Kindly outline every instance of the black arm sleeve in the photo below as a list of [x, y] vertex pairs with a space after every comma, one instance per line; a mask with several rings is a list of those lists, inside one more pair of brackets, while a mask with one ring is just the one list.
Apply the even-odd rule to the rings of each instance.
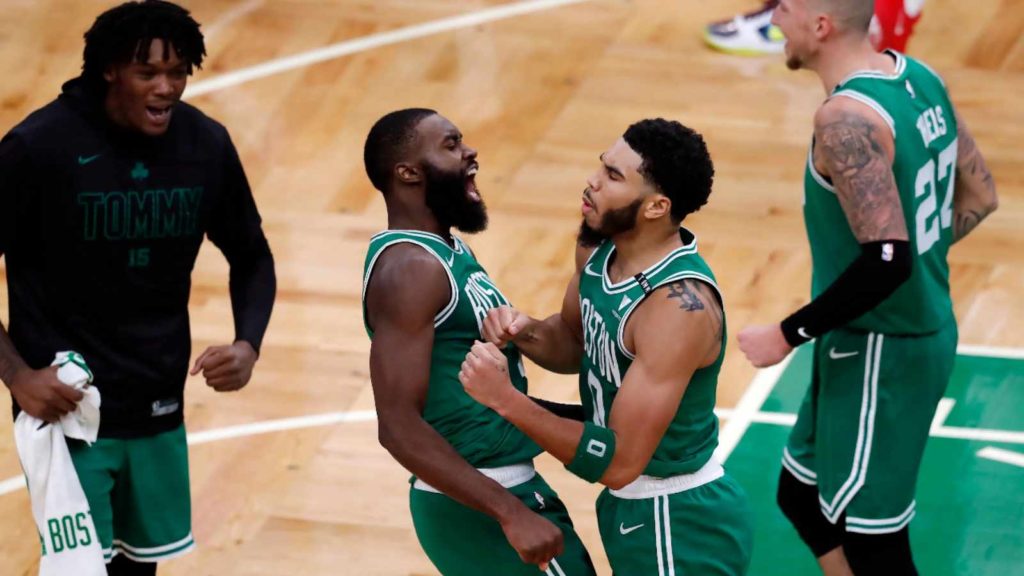
[[258, 353], [271, 315], [276, 293], [276, 275], [273, 257], [261, 226], [261, 220], [246, 177], [234, 146], [228, 141], [224, 163], [225, 177], [223, 195], [212, 218], [208, 234], [210, 239], [224, 254], [230, 266], [230, 291], [235, 329], [235, 341], [248, 341]]
[[795, 347], [852, 321], [879, 305], [910, 278], [912, 270], [911, 247], [909, 241], [884, 240], [862, 244], [862, 253], [826, 290], [810, 303], [784, 320], [781, 325], [783, 334], [790, 345]]
[[585, 420], [585, 417], [582, 405], [576, 404], [566, 404], [558, 403], [530, 396], [529, 397], [533, 402], [552, 413], [560, 417], [567, 418], [581, 422]]

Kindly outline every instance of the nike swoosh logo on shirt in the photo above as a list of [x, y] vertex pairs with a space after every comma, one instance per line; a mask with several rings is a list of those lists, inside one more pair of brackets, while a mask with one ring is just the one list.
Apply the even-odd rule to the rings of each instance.
[[92, 156], [87, 157], [79, 156], [78, 158], [78, 162], [81, 167], [88, 164], [95, 160], [101, 156], [101, 154], [97, 154]]
[[860, 353], [856, 351], [852, 352], [844, 352], [846, 353], [837, 352], [834, 347], [830, 349], [829, 354], [830, 359], [837, 360], [855, 356]]
[[619, 530], [621, 535], [626, 535], [644, 526], [644, 524], [634, 526], [627, 528], [624, 525], [624, 523], [620, 523], [620, 528]]
[[597, 277], [602, 277], [602, 275], [593, 271], [590, 264], [588, 264], [585, 268], [585, 272], [589, 275]]

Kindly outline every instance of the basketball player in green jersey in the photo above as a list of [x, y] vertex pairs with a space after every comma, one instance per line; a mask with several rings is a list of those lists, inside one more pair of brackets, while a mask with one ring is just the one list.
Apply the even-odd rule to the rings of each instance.
[[806, 166], [804, 211], [813, 264], [812, 302], [780, 323], [744, 329], [739, 336], [740, 347], [756, 367], [777, 364], [795, 347], [815, 338], [812, 381], [784, 454], [777, 501], [828, 574], [915, 574], [907, 528], [914, 514], [914, 493], [920, 462], [935, 410], [948, 382], [956, 353], [957, 329], [951, 303], [947, 251], [998, 206], [993, 179], [963, 120], [956, 113], [941, 79], [923, 63], [895, 52], [874, 53], [867, 36], [874, 3], [861, 0], [782, 0], [772, 19], [786, 36], [787, 65], [792, 69], [808, 68], [819, 74], [828, 96], [815, 115], [814, 134]]
[[[685, 217], [705, 204], [711, 191], [714, 169], [702, 136], [679, 123], [658, 119], [634, 123], [601, 158], [601, 168], [590, 178], [583, 196], [583, 215], [576, 271], [568, 286], [560, 313], [539, 321], [507, 306], [490, 311], [483, 331], [488, 342], [475, 344], [459, 376], [469, 394], [514, 424], [581, 478], [607, 486], [596, 503], [600, 532], [613, 571], [617, 576], [734, 575], [746, 573], [752, 547], [752, 517], [745, 493], [711, 456], [717, 444], [718, 424], [714, 414], [717, 380], [725, 351], [726, 326], [721, 297], [712, 272], [698, 252], [695, 235], [679, 226]], [[545, 369], [566, 373], [578, 372], [582, 407], [580, 421], [557, 416], [533, 403], [513, 385], [516, 367], [508, 363], [498, 346], [516, 347]]]
[[[513, 426], [466, 395], [457, 378], [461, 363], [476, 339], [481, 338], [481, 326], [488, 309], [508, 303], [461, 239], [451, 234], [451, 227], [470, 233], [484, 230], [488, 218], [475, 182], [477, 152], [464, 144], [458, 128], [432, 110], [408, 109], [387, 114], [374, 125], [366, 140], [364, 157], [368, 178], [385, 196], [389, 228], [371, 239], [364, 274], [363, 310], [366, 328], [371, 338], [370, 371], [378, 417], [380, 443], [415, 476], [410, 495], [410, 506], [418, 539], [431, 561], [444, 576], [496, 575], [501, 576], [593, 576], [594, 569], [561, 501], [533, 468], [532, 461], [541, 449]], [[504, 354], [514, 368], [516, 389], [527, 390], [519, 352], [512, 346]]]

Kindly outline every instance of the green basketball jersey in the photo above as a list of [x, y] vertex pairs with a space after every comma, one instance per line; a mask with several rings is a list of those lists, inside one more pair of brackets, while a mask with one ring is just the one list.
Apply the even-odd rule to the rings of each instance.
[[[363, 297], [364, 325], [372, 341], [373, 333], [367, 322], [366, 291], [376, 260], [389, 247], [403, 242], [420, 246], [439, 260], [447, 273], [450, 284], [450, 301], [435, 317], [428, 392], [423, 414], [425, 421], [441, 434], [467, 462], [478, 468], [496, 467], [529, 461], [541, 451], [539, 447], [510, 423], [469, 396], [458, 379], [460, 368], [475, 340], [480, 340], [482, 322], [488, 310], [509, 303], [490, 278], [461, 239], [453, 237], [453, 247], [438, 235], [413, 230], [389, 230], [372, 237], [364, 266]], [[520, 353], [511, 343], [504, 351], [509, 363], [511, 379], [515, 387], [525, 393], [528, 388]], [[401, 351], [396, 351], [396, 362], [401, 362]]]
[[[918, 335], [936, 332], [953, 318], [949, 286], [948, 250], [952, 242], [952, 207], [957, 155], [957, 124], [953, 107], [941, 79], [923, 63], [894, 52], [887, 52], [896, 58], [896, 72], [892, 75], [870, 72], [853, 74], [836, 87], [830, 98], [849, 97], [870, 106], [883, 118], [893, 132], [895, 144], [893, 171], [904, 213], [913, 255], [913, 270], [910, 279], [878, 306], [849, 324], [852, 329], [898, 335]], [[804, 214], [813, 260], [812, 297], [818, 297], [862, 252], [837, 198], [832, 184], [814, 169], [813, 142], [806, 169]]]
[[[614, 284], [610, 281], [608, 271], [615, 252], [614, 244], [607, 240], [599, 246], [587, 261], [580, 278], [580, 304], [583, 324], [584, 350], [580, 373], [579, 387], [586, 417], [601, 426], [606, 426], [618, 391], [635, 356], [624, 345], [625, 326], [631, 314], [657, 288], [687, 278], [703, 281], [718, 291], [712, 272], [698, 252], [695, 237], [688, 230], [680, 229], [684, 245], [672, 251], [656, 264], [637, 276]], [[722, 351], [715, 363], [696, 372], [691, 379], [673, 419], [643, 473], [657, 478], [696, 472], [709, 460], [718, 442], [718, 421], [713, 412], [716, 400], [717, 379], [725, 352], [726, 338], [723, 313]]]

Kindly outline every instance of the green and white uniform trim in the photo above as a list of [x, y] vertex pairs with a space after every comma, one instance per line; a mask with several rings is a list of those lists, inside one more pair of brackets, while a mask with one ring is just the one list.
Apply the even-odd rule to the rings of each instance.
[[[952, 243], [952, 209], [958, 147], [956, 115], [942, 80], [923, 63], [890, 50], [896, 64], [892, 75], [871, 71], [854, 73], [837, 85], [829, 98], [850, 98], [871, 107], [892, 131], [896, 148], [892, 168], [912, 248], [912, 276], [881, 304], [843, 327], [818, 338], [814, 344], [814, 364], [811, 384], [783, 455], [782, 464], [801, 483], [818, 486], [820, 510], [831, 523], [839, 523], [844, 516], [847, 531], [871, 534], [894, 532], [906, 526], [914, 516], [914, 488], [931, 420], [951, 373], [957, 337], [949, 286], [948, 250]], [[813, 262], [812, 299], [823, 293], [862, 252], [830, 182], [814, 169], [813, 140], [806, 165], [804, 213]]]
[[[429, 241], [435, 241], [441, 237], [429, 233], [413, 231], [404, 231], [401, 236], [388, 237], [384, 243], [378, 248], [367, 265], [362, 290], [362, 300], [365, 304], [366, 292], [372, 270], [381, 254], [388, 248], [396, 244], [408, 243], [420, 246], [441, 262], [448, 277], [451, 289], [451, 295], [449, 303], [435, 317], [434, 327], [438, 327], [453, 313], [458, 303], [459, 295], [458, 288], [449, 264], [435, 251], [430, 248]], [[459, 238], [454, 238], [454, 245], [451, 249], [454, 254], [461, 254], [468, 250]], [[371, 243], [379, 238], [388, 233], [381, 233], [371, 238]]]
[[802, 465], [797, 459], [793, 457], [789, 451], [788, 445], [783, 451], [782, 465], [799, 481], [807, 485], [813, 486], [817, 485], [817, 473]]
[[[711, 456], [717, 444], [718, 420], [713, 413], [718, 375], [726, 345], [724, 312], [721, 354], [711, 366], [695, 371], [672, 419], [641, 476], [620, 490], [605, 489], [597, 501], [599, 529], [613, 573], [634, 576], [671, 576], [689, 574], [745, 574], [751, 556], [753, 522], [745, 493]], [[579, 385], [585, 416], [599, 426], [606, 426], [620, 387], [636, 355], [625, 344], [624, 335], [627, 322], [643, 301], [660, 288], [685, 279], [702, 281], [711, 287], [722, 301], [713, 273], [698, 252], [696, 237], [686, 229], [680, 229], [681, 245], [640, 274], [617, 283], [611, 282], [609, 271], [615, 256], [615, 245], [609, 241], [598, 246], [585, 264], [580, 280], [580, 302], [584, 348]]]
[[[605, 426], [615, 397], [635, 356], [624, 343], [625, 328], [631, 315], [647, 297], [659, 288], [684, 279], [694, 279], [708, 284], [721, 297], [712, 272], [698, 252], [696, 237], [686, 229], [680, 229], [681, 246], [668, 253], [659, 261], [637, 276], [615, 283], [610, 280], [609, 269], [615, 255], [615, 245], [608, 240], [596, 248], [584, 266], [580, 279], [580, 308], [583, 322], [584, 352], [581, 365], [579, 385], [586, 418], [601, 426]], [[707, 463], [717, 445], [718, 421], [713, 412], [716, 396], [717, 378], [725, 352], [725, 321], [723, 315], [722, 353], [713, 364], [694, 373], [676, 413], [643, 473], [649, 476], [660, 478], [694, 473]]]
[[[851, 75], [837, 85], [830, 98], [849, 98], [867, 105], [888, 125], [894, 137], [895, 153], [892, 168], [912, 248], [913, 260], [911, 278], [874, 309], [849, 323], [848, 327], [865, 332], [905, 336], [935, 334], [954, 318], [949, 293], [949, 270], [947, 254], [952, 242], [952, 206], [955, 183], [957, 148], [957, 124], [954, 110], [941, 79], [917, 60], [889, 51], [896, 63], [895, 73], [859, 72]], [[861, 248], [849, 225], [832, 183], [814, 168], [813, 139], [808, 153], [805, 177], [804, 217], [813, 260], [812, 299], [825, 292], [861, 253]]]
[[113, 549], [104, 549], [104, 558], [108, 563], [116, 554], [121, 554], [137, 562], [160, 562], [172, 559], [186, 554], [196, 548], [193, 536], [190, 532], [188, 536], [176, 542], [162, 546], [149, 548], [135, 547], [118, 540], [113, 540]]
[[846, 531], [867, 534], [882, 534], [895, 532], [901, 530], [909, 524], [916, 514], [916, 501], [915, 499], [903, 513], [893, 518], [875, 519], [870, 519], [847, 516], [846, 521]]
[[[422, 417], [474, 468], [496, 468], [530, 462], [542, 450], [532, 440], [492, 410], [477, 402], [467, 394], [458, 379], [460, 368], [475, 341], [481, 339], [482, 322], [491, 308], [510, 304], [462, 240], [455, 235], [449, 241], [436, 234], [413, 230], [388, 230], [371, 237], [364, 268], [363, 289], [364, 325], [372, 341], [373, 333], [366, 316], [366, 292], [377, 262], [386, 250], [398, 244], [412, 244], [424, 250], [441, 264], [448, 278], [450, 291], [449, 301], [434, 316], [434, 341], [432, 349], [428, 389]], [[520, 351], [511, 343], [503, 351], [508, 361], [512, 383], [519, 391], [527, 392], [527, 381]]]
[[91, 445], [75, 440], [68, 440], [68, 448], [80, 482], [87, 498], [105, 561], [109, 562], [117, 553], [140, 562], [159, 562], [183, 555], [195, 548], [191, 527], [191, 512], [186, 435], [183, 424], [175, 429], [152, 436], [125, 439], [101, 438]]
[[815, 341], [811, 382], [782, 457], [782, 466], [801, 483], [817, 487], [823, 517], [851, 532], [874, 534], [895, 532], [908, 525], [914, 515], [914, 496], [921, 460], [937, 405], [945, 391], [954, 362], [957, 337], [956, 324], [951, 322], [933, 336], [895, 336], [844, 329], [830, 331]]
[[859, 424], [852, 466], [849, 475], [830, 500], [819, 494], [819, 501], [822, 510], [828, 520], [834, 525], [847, 506], [864, 484], [871, 455], [874, 432], [875, 418], [878, 399], [878, 380], [884, 337], [884, 335], [868, 334], [865, 361], [862, 400], [860, 409]]

